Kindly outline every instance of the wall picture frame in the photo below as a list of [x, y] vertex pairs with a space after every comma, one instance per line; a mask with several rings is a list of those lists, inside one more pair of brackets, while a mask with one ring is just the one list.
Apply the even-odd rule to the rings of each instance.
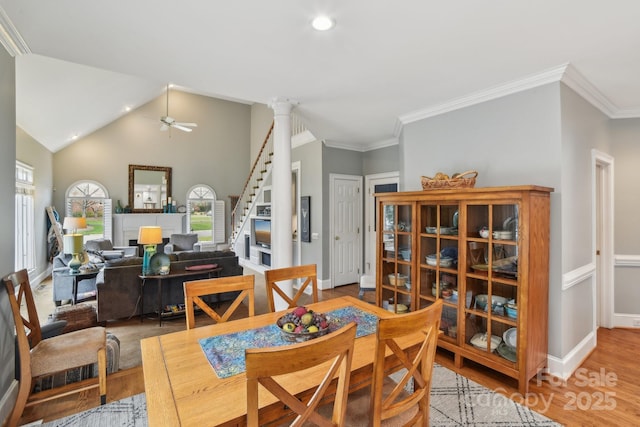
[[310, 219], [310, 196], [302, 196], [300, 202], [301, 228], [300, 236], [302, 242], [311, 242]]

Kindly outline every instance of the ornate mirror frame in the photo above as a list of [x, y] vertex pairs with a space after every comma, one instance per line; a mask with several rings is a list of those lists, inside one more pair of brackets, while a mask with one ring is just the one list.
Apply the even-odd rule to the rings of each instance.
[[139, 165], [129, 165], [129, 195], [128, 204], [132, 213], [163, 213], [162, 202], [172, 196], [172, 171], [171, 167], [166, 167]]

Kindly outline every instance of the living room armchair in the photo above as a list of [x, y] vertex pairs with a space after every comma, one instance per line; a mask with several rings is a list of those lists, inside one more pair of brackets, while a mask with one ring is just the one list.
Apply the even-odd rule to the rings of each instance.
[[198, 241], [198, 234], [194, 233], [180, 233], [176, 234], [171, 234], [169, 242], [164, 247], [164, 253], [168, 254], [189, 251], [194, 251], [196, 245]]

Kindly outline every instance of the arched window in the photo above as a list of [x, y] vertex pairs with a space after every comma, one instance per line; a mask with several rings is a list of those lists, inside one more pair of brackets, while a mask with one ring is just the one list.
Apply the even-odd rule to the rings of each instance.
[[83, 230], [77, 230], [77, 232], [84, 235], [84, 241], [100, 238], [112, 239], [112, 204], [105, 187], [99, 183], [94, 181], [84, 180], [76, 182], [69, 187], [66, 192], [66, 203], [65, 216], [85, 217], [87, 221], [87, 228]]
[[204, 184], [198, 184], [190, 189], [187, 194], [187, 228], [192, 232], [199, 234], [199, 241], [207, 241], [215, 243], [221, 243], [225, 242], [225, 227], [224, 220], [225, 206], [224, 201], [218, 201], [214, 190], [210, 187]]

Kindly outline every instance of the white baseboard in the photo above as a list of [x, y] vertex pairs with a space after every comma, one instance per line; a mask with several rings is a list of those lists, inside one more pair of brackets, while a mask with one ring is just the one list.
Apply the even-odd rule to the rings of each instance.
[[564, 357], [561, 359], [554, 356], [548, 355], [548, 369], [549, 373], [564, 380], [568, 379], [575, 370], [581, 365], [584, 360], [596, 346], [596, 334], [592, 332], [589, 334]]
[[613, 327], [630, 328], [638, 328], [640, 323], [640, 314], [630, 314], [614, 313], [613, 318]]

